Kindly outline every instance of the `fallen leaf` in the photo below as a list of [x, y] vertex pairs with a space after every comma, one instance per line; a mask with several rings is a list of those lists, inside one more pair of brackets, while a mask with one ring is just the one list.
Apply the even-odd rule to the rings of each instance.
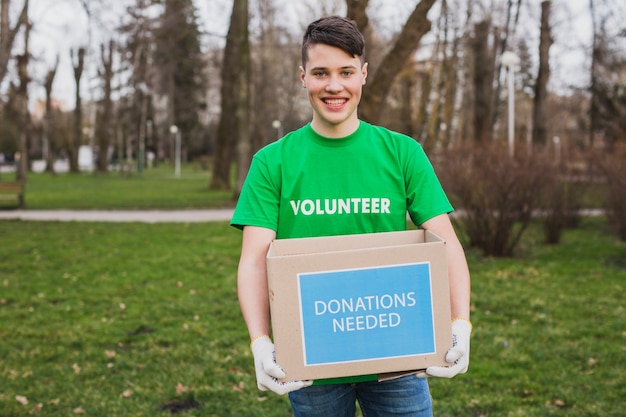
[[127, 389], [122, 393], [122, 397], [127, 398], [131, 397], [133, 394], [133, 390], [129, 389]]
[[243, 381], [240, 381], [237, 385], [233, 385], [232, 387], [232, 391], [239, 392], [243, 392], [244, 390], [244, 385]]
[[112, 350], [107, 350], [106, 349], [105, 354], [108, 358], [112, 358], [116, 356], [116, 351]]
[[76, 374], [79, 374], [81, 371], [81, 369], [75, 362], [72, 366], [73, 369]]
[[566, 403], [564, 401], [560, 400], [555, 400], [554, 405], [561, 408], [566, 406]]
[[25, 396], [17, 395], [15, 398], [19, 403], [23, 405], [27, 405], [28, 404], [28, 400]]
[[180, 383], [178, 383], [176, 387], [176, 395], [179, 396], [189, 391], [189, 388]]
[[124, 303], [120, 303], [119, 306], [120, 309], [123, 310], [127, 307], [126, 306]]
[[74, 415], [75, 414], [84, 414], [85, 412], [83, 408], [82, 407], [78, 407], [73, 410]]
[[31, 410], [31, 414], [35, 414], [40, 412], [42, 410], [43, 406], [43, 404], [42, 403], [39, 403]]
[[180, 281], [179, 280], [176, 284], [177, 287], [181, 288], [183, 287], [183, 283]]
[[58, 405], [60, 403], [60, 399], [59, 398], [55, 398], [57, 399], [54, 399], [50, 401], [49, 400], [49, 404], [54, 405]]
[[598, 360], [594, 358], [589, 358], [588, 360], [588, 364], [589, 366], [593, 366], [597, 364]]

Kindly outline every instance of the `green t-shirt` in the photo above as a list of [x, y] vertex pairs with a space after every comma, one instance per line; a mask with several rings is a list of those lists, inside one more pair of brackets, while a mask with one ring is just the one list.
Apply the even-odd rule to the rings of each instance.
[[[231, 222], [238, 229], [247, 225], [263, 227], [276, 231], [278, 239], [397, 231], [406, 230], [407, 211], [414, 223], [419, 226], [428, 219], [453, 210], [420, 144], [410, 137], [362, 122], [356, 132], [345, 138], [333, 139], [320, 136], [308, 125], [261, 149], [254, 157]], [[351, 383], [378, 379], [376, 375], [318, 380], [315, 384]]]
[[308, 124], [260, 150], [254, 157], [231, 222], [233, 226], [240, 228], [247, 225], [263, 227], [276, 231], [277, 239], [396, 231], [405, 230], [407, 211], [416, 226], [436, 216], [453, 210], [420, 144], [410, 137], [362, 122], [356, 132], [345, 138], [325, 138], [316, 133]]

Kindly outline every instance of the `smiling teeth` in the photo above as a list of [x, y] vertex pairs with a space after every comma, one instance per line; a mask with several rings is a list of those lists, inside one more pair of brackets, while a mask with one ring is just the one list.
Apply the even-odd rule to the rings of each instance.
[[346, 101], [343, 99], [328, 99], [324, 100], [326, 104], [334, 106], [337, 106], [342, 104]]

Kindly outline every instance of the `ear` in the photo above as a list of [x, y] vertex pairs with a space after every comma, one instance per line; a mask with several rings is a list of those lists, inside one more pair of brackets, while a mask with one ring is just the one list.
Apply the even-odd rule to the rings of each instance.
[[362, 72], [363, 82], [362, 80], [362, 85], [365, 85], [368, 73], [368, 62], [364, 63], [361, 70]]
[[306, 88], [306, 82], [305, 80], [306, 76], [305, 69], [301, 66], [299, 67], [300, 73], [300, 79], [302, 83], [302, 87], [305, 88]]

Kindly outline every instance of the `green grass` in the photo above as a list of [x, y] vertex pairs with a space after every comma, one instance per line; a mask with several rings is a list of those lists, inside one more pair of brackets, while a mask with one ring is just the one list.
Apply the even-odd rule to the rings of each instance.
[[[87, 173], [58, 175], [29, 173], [27, 177], [25, 204], [27, 209], [171, 209], [226, 207], [234, 205], [231, 191], [209, 191], [210, 171], [204, 171], [193, 165], [185, 166], [179, 177], [175, 177], [173, 169], [165, 165], [146, 170], [141, 175], [135, 172], [131, 174], [116, 172], [104, 174]], [[2, 181], [13, 181], [14, 174], [3, 174]], [[8, 207], [15, 203], [0, 201], [0, 207]]]
[[[181, 414], [188, 416], [256, 416], [283, 417], [291, 415], [287, 398], [256, 390], [247, 334], [238, 308], [235, 285], [241, 234], [223, 222], [204, 224], [121, 224], [0, 221], [0, 414], [4, 416], [72, 416], [83, 410], [87, 416], [167, 416], [160, 408], [175, 401], [197, 402], [201, 408]], [[470, 372], [451, 380], [430, 380], [437, 417], [477, 416], [621, 416], [626, 405], [624, 284], [626, 280], [626, 246], [609, 233], [604, 218], [587, 218], [578, 230], [567, 230], [560, 246], [543, 246], [540, 225], [526, 235], [519, 259], [486, 259], [469, 250], [468, 255], [473, 278], [473, 333]], [[17, 396], [24, 397], [29, 403], [22, 406]]]

